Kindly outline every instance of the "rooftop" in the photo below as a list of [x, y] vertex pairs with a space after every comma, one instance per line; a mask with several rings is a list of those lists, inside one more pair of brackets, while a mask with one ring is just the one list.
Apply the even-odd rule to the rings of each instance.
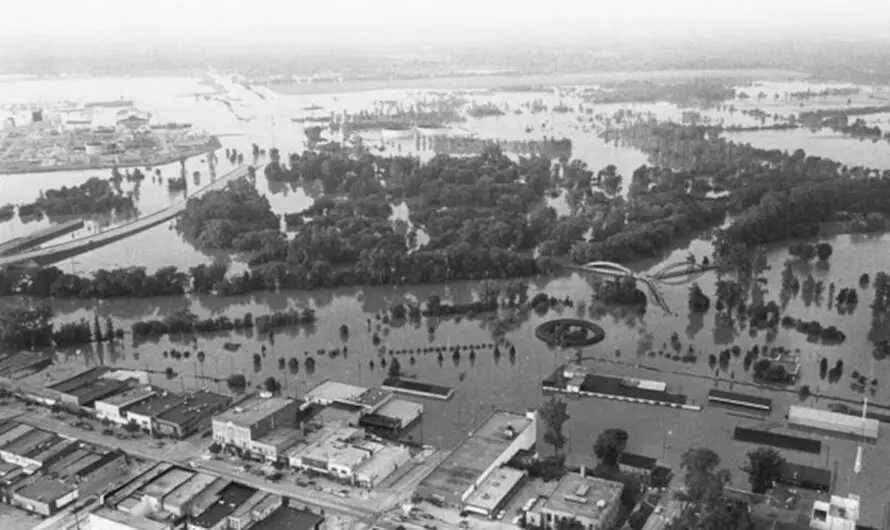
[[180, 507], [191, 500], [210, 487], [217, 479], [215, 476], [201, 473], [198, 473], [189, 480], [178, 487], [167, 495], [164, 501], [165, 505]]
[[253, 397], [249, 398], [233, 407], [226, 410], [214, 417], [214, 421], [229, 422], [241, 426], [248, 427], [277, 412], [284, 408], [296, 403], [294, 399], [274, 397], [265, 398], [255, 394]]
[[73, 482], [68, 482], [61, 480], [48, 477], [41, 477], [36, 481], [18, 490], [16, 493], [26, 499], [38, 502], [50, 502], [60, 498], [69, 493], [77, 489], [77, 484]]
[[280, 428], [253, 441], [257, 443], [265, 444], [277, 447], [292, 441], [291, 446], [303, 436], [300, 430], [288, 428]]
[[495, 411], [473, 434], [462, 443], [421, 482], [424, 486], [454, 495], [462, 495], [512, 443], [512, 439], [506, 433], [508, 427], [512, 427], [518, 435], [531, 425], [531, 421], [525, 415], [502, 411]]
[[382, 479], [394, 472], [396, 468], [407, 462], [411, 458], [410, 451], [406, 448], [395, 445], [388, 445], [371, 456], [368, 460], [361, 464], [357, 472], [359, 474], [372, 479]]
[[66, 393], [98, 379], [105, 373], [110, 370], [105, 367], [94, 367], [79, 372], [74, 375], [61, 380], [48, 384], [47, 387], [58, 392]]
[[255, 524], [251, 530], [312, 530], [320, 523], [325, 520], [323, 516], [310, 512], [284, 506], [280, 506], [265, 519]]
[[183, 397], [178, 394], [170, 393], [165, 394], [157, 394], [149, 399], [138, 404], [129, 409], [127, 414], [133, 414], [151, 417], [156, 417], [178, 405], [183, 402]]
[[370, 388], [356, 398], [354, 402], [371, 409], [375, 409], [388, 400], [392, 398], [393, 394], [389, 392], [376, 388]]
[[601, 518], [605, 508], [619, 502], [623, 489], [623, 484], [621, 483], [593, 477], [583, 477], [577, 474], [571, 473], [566, 475], [560, 480], [555, 492], [541, 505], [544, 510], [568, 514], [591, 521], [597, 521]]
[[148, 398], [155, 394], [157, 390], [150, 387], [137, 387], [112, 396], [111, 396], [98, 400], [102, 403], [118, 407], [125, 407], [127, 406]]
[[158, 418], [158, 420], [172, 423], [180, 426], [185, 425], [209, 413], [207, 411], [215, 411], [227, 405], [231, 399], [227, 396], [206, 391], [199, 391], [184, 397], [185, 401], [162, 413]]
[[184, 469], [177, 468], [173, 468], [143, 487], [141, 490], [142, 493], [149, 496], [160, 498], [166, 495], [195, 476], [195, 473]]
[[79, 401], [84, 404], [91, 404], [98, 400], [120, 392], [128, 387], [128, 383], [112, 379], [98, 379], [70, 391], [67, 393], [78, 398]]
[[335, 381], [325, 381], [311, 390], [304, 396], [307, 401], [316, 402], [333, 402], [335, 401], [356, 403], [358, 398], [368, 390], [365, 388]]
[[200, 514], [191, 521], [202, 528], [211, 528], [227, 517], [232, 513], [241, 505], [251, 498], [257, 490], [241, 484], [235, 483], [231, 483], [218, 493], [220, 498]]
[[412, 420], [416, 416], [420, 415], [423, 411], [423, 405], [414, 402], [401, 399], [393, 399], [384, 404], [381, 408], [376, 411], [377, 415], [400, 420], [404, 422]]
[[35, 429], [12, 441], [8, 442], [0, 448], [0, 450], [11, 454], [18, 455], [23, 454], [28, 451], [53, 439], [57, 436], [53, 433], [39, 429]]
[[136, 530], [167, 530], [171, 527], [167, 524], [150, 519], [107, 508], [102, 508], [89, 515], [92, 524], [93, 518], [119, 523], [122, 526], [132, 528]]
[[523, 471], [506, 467], [500, 467], [492, 472], [479, 486], [475, 492], [466, 500], [467, 504], [478, 507], [491, 513], [499, 507], [506, 496], [511, 493], [520, 482], [526, 477], [527, 473]]

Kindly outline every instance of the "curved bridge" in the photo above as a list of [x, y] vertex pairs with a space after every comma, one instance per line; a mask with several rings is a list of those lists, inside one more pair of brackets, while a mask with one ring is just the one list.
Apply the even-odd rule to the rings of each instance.
[[202, 196], [209, 191], [221, 189], [233, 181], [245, 177], [249, 174], [249, 166], [242, 165], [195, 191], [185, 199], [175, 204], [96, 234], [92, 234], [69, 241], [12, 255], [0, 256], [0, 269], [7, 267], [18, 267], [25, 268], [46, 266], [118, 241], [149, 229], [175, 218], [184, 212], [188, 199]]
[[659, 284], [670, 285], [679, 285], [693, 280], [708, 271], [716, 269], [718, 265], [712, 264], [704, 265], [684, 261], [669, 264], [650, 274], [636, 272], [623, 265], [606, 261], [597, 261], [578, 266], [570, 267], [581, 272], [585, 272], [617, 279], [630, 278], [637, 282], [642, 282], [645, 286], [651, 297], [666, 313], [673, 314], [659, 288]]

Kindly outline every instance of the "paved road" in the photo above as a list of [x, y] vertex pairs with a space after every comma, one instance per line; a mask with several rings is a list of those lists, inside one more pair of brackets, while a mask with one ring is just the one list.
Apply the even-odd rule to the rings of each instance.
[[[175, 204], [129, 222], [92, 235], [38, 249], [7, 256], [0, 257], [0, 268], [12, 265], [34, 263], [40, 266], [46, 266], [118, 241], [166, 222], [176, 217], [186, 210], [187, 198]], [[193, 192], [188, 198], [197, 198], [210, 191], [224, 188], [228, 183], [248, 175], [248, 165], [242, 165]], [[257, 173], [261, 173], [262, 166], [257, 168]]]

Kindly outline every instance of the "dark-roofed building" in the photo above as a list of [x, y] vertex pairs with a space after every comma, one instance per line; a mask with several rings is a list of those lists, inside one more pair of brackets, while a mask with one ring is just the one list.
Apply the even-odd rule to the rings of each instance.
[[646, 477], [650, 476], [657, 465], [657, 459], [632, 453], [622, 452], [619, 458], [619, 468], [621, 472], [632, 473]]
[[125, 412], [128, 423], [136, 423], [142, 431], [149, 433], [153, 433], [156, 429], [157, 424], [156, 421], [158, 417], [180, 405], [185, 402], [185, 398], [179, 394], [171, 393], [156, 394], [147, 400], [137, 404], [130, 408]]
[[45, 516], [51, 516], [66, 506], [78, 499], [78, 488], [75, 482], [44, 477], [40, 477], [38, 480], [12, 493], [12, 501], [26, 510]]
[[231, 397], [202, 390], [186, 396], [183, 402], [164, 412], [155, 419], [155, 428], [159, 434], [176, 438], [183, 438], [201, 430], [211, 427], [213, 416], [227, 408], [231, 403]]
[[27, 457], [38, 454], [64, 440], [54, 433], [38, 429], [34, 429], [25, 435], [18, 438], [0, 447], [0, 457], [3, 461], [23, 466], [22, 467], [38, 466], [40, 465]]
[[250, 530], [324, 530], [325, 517], [306, 510], [302, 510], [286, 506], [280, 506], [266, 518], [254, 524]]
[[302, 402], [287, 398], [264, 397], [257, 394], [218, 414], [212, 419], [214, 441], [221, 444], [234, 446], [250, 451], [252, 442], [278, 429], [284, 428], [297, 429], [296, 416]]
[[228, 524], [228, 517], [236, 511], [239, 507], [250, 499], [258, 491], [253, 488], [237, 483], [230, 483], [220, 491], [216, 500], [201, 513], [189, 521], [188, 530], [216, 530], [226, 528]]

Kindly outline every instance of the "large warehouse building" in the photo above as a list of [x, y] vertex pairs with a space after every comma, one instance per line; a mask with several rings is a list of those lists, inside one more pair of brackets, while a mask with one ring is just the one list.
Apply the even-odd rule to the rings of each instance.
[[463, 509], [470, 498], [498, 468], [510, 461], [517, 453], [533, 449], [537, 439], [536, 414], [533, 410], [524, 415], [503, 411], [494, 411], [470, 437], [463, 442], [438, 466], [421, 482], [416, 491], [421, 497], [434, 500], [446, 505]]

